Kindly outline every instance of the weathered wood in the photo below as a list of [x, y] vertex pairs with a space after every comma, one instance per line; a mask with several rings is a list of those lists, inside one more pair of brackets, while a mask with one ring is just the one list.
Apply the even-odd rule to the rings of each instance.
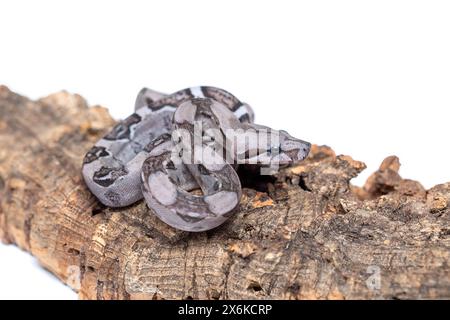
[[399, 163], [396, 157], [388, 157], [363, 188], [355, 188], [348, 182], [366, 167], [348, 156], [336, 156], [330, 148], [314, 146], [308, 160], [296, 167], [283, 170], [273, 179], [240, 172], [245, 188], [240, 211], [224, 225], [209, 232], [190, 234], [174, 230], [155, 218], [143, 202], [124, 209], [110, 209], [102, 207], [85, 187], [80, 174], [81, 161], [86, 151], [114, 122], [103, 107], [89, 107], [82, 97], [61, 92], [36, 101], [17, 95], [5, 87], [0, 87], [0, 239], [6, 243], [13, 243], [37, 257], [41, 264], [79, 292], [79, 297], [85, 299], [205, 299], [287, 299], [450, 298], [450, 227], [449, 222], [450, 182], [426, 190], [417, 182], [403, 179], [398, 175]]

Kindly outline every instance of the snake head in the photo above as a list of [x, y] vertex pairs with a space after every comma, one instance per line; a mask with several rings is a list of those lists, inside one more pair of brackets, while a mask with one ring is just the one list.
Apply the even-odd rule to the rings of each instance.
[[284, 130], [280, 130], [278, 136], [277, 143], [272, 143], [270, 148], [268, 152], [271, 158], [270, 163], [276, 165], [285, 166], [294, 164], [303, 160], [307, 157], [310, 151], [311, 144], [307, 142], [293, 137]]
[[255, 124], [245, 124], [242, 131], [231, 131], [232, 135], [227, 131], [226, 135], [227, 139], [235, 142], [236, 146], [228, 150], [237, 150], [237, 155], [238, 163], [243, 164], [255, 164], [275, 168], [281, 166], [287, 166], [292, 165], [305, 159], [310, 152], [311, 144], [305, 141], [295, 138], [283, 130], [275, 130], [269, 127]]

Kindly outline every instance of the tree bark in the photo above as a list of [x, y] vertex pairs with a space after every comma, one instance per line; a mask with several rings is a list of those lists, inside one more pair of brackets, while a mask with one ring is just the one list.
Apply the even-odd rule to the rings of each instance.
[[388, 157], [362, 188], [353, 187], [349, 181], [365, 168], [365, 164], [346, 156], [338, 156], [327, 146], [314, 146], [308, 159], [297, 166], [281, 170], [274, 178], [262, 177], [240, 170], [240, 176], [245, 187], [240, 209], [228, 222], [216, 229], [200, 233], [187, 233], [176, 230], [159, 221], [142, 201], [127, 208], [113, 209], [103, 207], [87, 189], [80, 174], [82, 159], [87, 150], [114, 124], [106, 109], [99, 106], [89, 107], [82, 97], [64, 92], [57, 93], [34, 102], [18, 95], [0, 85], [0, 239], [5, 243], [14, 244], [34, 255], [42, 265], [79, 293], [81, 299], [345, 299], [450, 298], [450, 229], [449, 225], [450, 182], [426, 190], [417, 182], [400, 178], [398, 172], [400, 164], [396, 157]]

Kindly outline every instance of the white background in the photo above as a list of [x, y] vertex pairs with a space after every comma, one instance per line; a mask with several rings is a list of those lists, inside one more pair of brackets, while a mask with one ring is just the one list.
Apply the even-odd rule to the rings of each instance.
[[[81, 94], [92, 104], [100, 104], [109, 108], [114, 117], [122, 118], [131, 113], [136, 94], [143, 85], [168, 93], [190, 86], [205, 84], [221, 87], [254, 106], [257, 123], [285, 129], [295, 136], [314, 143], [331, 145], [338, 153], [348, 154], [368, 164], [368, 170], [353, 182], [360, 185], [387, 155], [396, 154], [401, 158], [403, 176], [421, 181], [427, 187], [450, 180], [448, 136], [450, 97], [450, 1], [264, 1], [260, 0], [194, 1], [0, 1], [0, 83], [34, 99], [62, 89]], [[32, 258], [14, 248], [0, 245], [0, 298], [74, 298], [75, 294], [37, 267]]]

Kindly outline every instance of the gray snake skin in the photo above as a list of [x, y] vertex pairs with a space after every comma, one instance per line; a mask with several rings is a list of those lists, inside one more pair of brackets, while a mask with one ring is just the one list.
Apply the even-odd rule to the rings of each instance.
[[[226, 91], [218, 88], [204, 86], [188, 88], [168, 95], [145, 88], [140, 91], [136, 100], [134, 113], [119, 123], [89, 150], [83, 161], [82, 172], [85, 182], [93, 194], [105, 205], [111, 207], [121, 207], [130, 205], [144, 197], [148, 205], [161, 220], [178, 229], [197, 232], [212, 229], [223, 223], [238, 208], [242, 192], [239, 178], [235, 170], [237, 165], [280, 166], [290, 165], [306, 158], [310, 149], [310, 143], [294, 138], [285, 132], [254, 124], [254, 113], [250, 106]], [[201, 189], [202, 194], [195, 194], [194, 189]]]

